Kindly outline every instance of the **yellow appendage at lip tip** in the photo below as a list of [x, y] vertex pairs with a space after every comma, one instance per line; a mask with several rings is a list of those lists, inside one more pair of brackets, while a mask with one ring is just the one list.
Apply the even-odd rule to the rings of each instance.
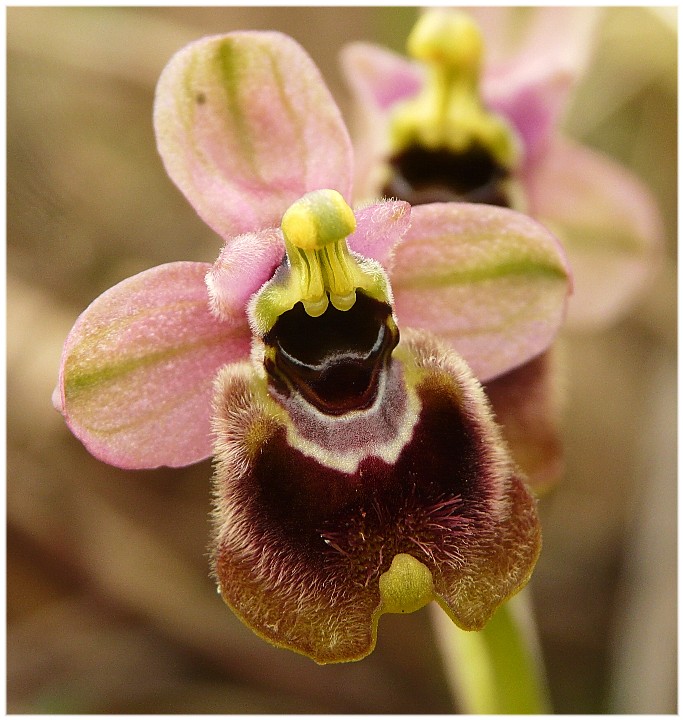
[[389, 569], [379, 577], [379, 587], [381, 599], [380, 613], [410, 613], [418, 610], [434, 599], [433, 579], [430, 570], [421, 562], [409, 554], [401, 553], [395, 556]]
[[407, 40], [407, 48], [410, 55], [427, 66], [427, 74], [421, 94], [397, 107], [391, 125], [391, 143], [394, 151], [399, 152], [413, 144], [418, 144], [432, 150], [445, 149], [462, 153], [477, 144], [485, 147], [502, 166], [510, 168], [518, 161], [519, 149], [515, 135], [504, 119], [487, 109], [481, 102], [479, 84], [484, 47], [483, 37], [475, 22], [464, 12], [445, 9], [436, 9], [424, 13], [418, 20]]

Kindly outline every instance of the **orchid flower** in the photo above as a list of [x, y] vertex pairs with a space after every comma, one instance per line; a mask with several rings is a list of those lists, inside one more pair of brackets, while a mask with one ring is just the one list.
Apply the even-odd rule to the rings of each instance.
[[125, 469], [184, 465], [215, 456], [212, 562], [219, 593], [236, 614], [261, 637], [324, 663], [359, 659], [373, 650], [380, 614], [414, 611], [434, 599], [462, 629], [481, 629], [498, 606], [527, 583], [541, 546], [534, 498], [511, 456], [480, 384], [538, 356], [549, 346], [563, 319], [571, 280], [564, 253], [554, 236], [534, 221], [510, 209], [451, 203], [412, 208], [405, 201], [384, 201], [351, 209], [353, 162], [351, 142], [338, 109], [311, 59], [294, 40], [275, 32], [240, 32], [200, 39], [178, 52], [164, 69], [157, 87], [154, 116], [158, 148], [170, 177], [224, 243], [216, 263], [174, 262], [147, 270], [107, 290], [82, 313], [66, 340], [54, 401], [72, 431], [96, 457]]
[[412, 60], [368, 43], [353, 43], [342, 50], [342, 66], [355, 101], [358, 119], [356, 182], [357, 200], [385, 194], [416, 203], [444, 200], [490, 203], [525, 211], [556, 233], [566, 249], [575, 279], [575, 291], [568, 312], [568, 324], [576, 328], [598, 328], [615, 321], [634, 301], [656, 268], [663, 234], [662, 223], [652, 195], [637, 178], [609, 158], [562, 135], [558, 127], [572, 90], [585, 66], [596, 15], [594, 8], [536, 8], [524, 41], [515, 47], [507, 41], [512, 34], [510, 8], [475, 8], [471, 14], [441, 8], [423, 13], [406, 42]]

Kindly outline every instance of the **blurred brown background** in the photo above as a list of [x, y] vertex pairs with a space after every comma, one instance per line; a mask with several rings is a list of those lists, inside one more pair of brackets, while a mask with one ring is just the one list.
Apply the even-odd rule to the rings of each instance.
[[[77, 315], [101, 292], [125, 277], [159, 263], [182, 259], [213, 261], [220, 245], [166, 176], [155, 150], [151, 113], [155, 81], [172, 52], [201, 35], [250, 28], [283, 30], [301, 42], [319, 65], [345, 113], [349, 107], [335, 57], [344, 41], [370, 39], [400, 50], [417, 11], [408, 8], [8, 8], [8, 50], [8, 670], [7, 709], [14, 713], [449, 712], [453, 709], [425, 610], [406, 617], [386, 616], [381, 620], [377, 651], [362, 663], [327, 667], [268, 645], [244, 628], [222, 604], [207, 573], [210, 462], [176, 471], [125, 472], [99, 463], [72, 437], [50, 402], [63, 341]], [[571, 135], [608, 152], [639, 175], [655, 192], [667, 224], [667, 261], [658, 279], [628, 316], [611, 329], [591, 335], [565, 334], [567, 474], [562, 486], [540, 502], [546, 543], [531, 585], [556, 712], [670, 713], [676, 710], [676, 381], [677, 34], [675, 9], [609, 8], [604, 15], [591, 71], [581, 84], [565, 125]]]

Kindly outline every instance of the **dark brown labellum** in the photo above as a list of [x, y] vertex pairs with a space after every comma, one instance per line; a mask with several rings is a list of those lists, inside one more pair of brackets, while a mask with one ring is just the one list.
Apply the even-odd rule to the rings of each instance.
[[[408, 330], [396, 348], [374, 407], [345, 416], [322, 415], [299, 398], [283, 403], [268, 392], [264, 377], [254, 374], [249, 363], [225, 367], [218, 376], [214, 424], [217, 462], [215, 474], [213, 568], [223, 598], [247, 624], [273, 643], [304, 653], [320, 663], [354, 660], [366, 656], [374, 647], [379, 614], [398, 611], [384, 604], [381, 580], [400, 556], [422, 565], [432, 585], [422, 591], [440, 603], [462, 629], [480, 630], [499, 604], [527, 583], [540, 549], [541, 539], [535, 501], [513, 465], [482, 390], [463, 360], [431, 337]], [[345, 434], [347, 447], [357, 449], [356, 460], [340, 468], [336, 436]], [[315, 444], [303, 435], [306, 424], [327, 424], [333, 434]], [[400, 394], [415, 400], [402, 405], [395, 400]]]

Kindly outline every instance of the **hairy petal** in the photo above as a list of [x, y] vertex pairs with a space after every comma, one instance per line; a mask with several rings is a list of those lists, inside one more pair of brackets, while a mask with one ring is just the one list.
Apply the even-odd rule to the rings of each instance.
[[471, 563], [464, 569], [446, 565], [435, 585], [436, 599], [458, 626], [466, 630], [481, 630], [491, 616], [491, 597], [483, 588], [495, 588], [496, 607], [511, 597], [528, 582], [541, 548], [541, 535], [537, 517], [535, 500], [521, 478], [513, 475], [508, 482], [502, 499], [506, 512], [500, 523], [490, 528], [482, 528], [480, 534], [472, 544]]
[[59, 391], [55, 405], [64, 415], [69, 427], [96, 458], [123, 468], [152, 468], [160, 465], [183, 466], [203, 459], [211, 454], [210, 416], [212, 383], [217, 370], [223, 365], [249, 356], [250, 335], [246, 319], [230, 324], [218, 321], [210, 312], [204, 277], [210, 266], [205, 263], [177, 262], [156, 267], [124, 280], [100, 296], [81, 314], [66, 340], [60, 368]]
[[611, 323], [631, 305], [658, 268], [662, 249], [663, 231], [661, 217], [652, 194], [634, 175], [604, 155], [558, 136], [527, 175], [526, 182], [531, 213], [555, 232], [565, 247], [574, 274], [575, 294], [569, 306], [568, 323], [574, 327], [597, 328]]
[[356, 230], [348, 238], [349, 248], [367, 258], [376, 260], [386, 268], [390, 268], [395, 248], [403, 238], [410, 225], [411, 209], [409, 203], [402, 201], [388, 200], [359, 209], [355, 213], [357, 223]]
[[564, 470], [564, 457], [560, 423], [561, 411], [564, 399], [558, 383], [557, 351], [554, 347], [521, 366], [490, 381], [484, 388], [493, 408], [496, 420], [501, 427], [504, 437], [510, 448], [514, 460], [524, 472], [531, 487], [538, 493], [550, 489], [561, 477]]
[[396, 314], [402, 326], [427, 329], [445, 339], [462, 355], [481, 381], [489, 380], [531, 359], [549, 346], [562, 323], [571, 286], [571, 276], [562, 248], [553, 235], [527, 216], [507, 209], [481, 205], [436, 203], [411, 208], [412, 225], [403, 242], [397, 247], [390, 277], [394, 293]]
[[335, 188], [350, 201], [353, 159], [351, 145], [341, 114], [312, 60], [294, 40], [280, 33], [251, 31], [202, 38], [179, 51], [164, 69], [157, 85], [154, 119], [158, 148], [169, 174], [202, 218], [224, 238], [278, 224], [285, 210], [304, 193], [321, 188]]
[[[433, 507], [430, 520], [454, 533], [454, 561], [427, 563], [433, 573], [435, 598], [458, 626], [466, 630], [478, 630], [484, 627], [497, 607], [524, 587], [530, 578], [541, 549], [541, 530], [537, 514], [536, 501], [526, 484], [525, 479], [515, 468], [499, 428], [495, 423], [484, 393], [461, 358], [432, 335], [409, 332], [407, 339], [418, 365], [427, 370], [421, 388], [426, 397], [431, 391], [434, 404], [453, 402], [458, 404], [481, 453], [477, 460], [482, 473], [473, 484], [481, 495], [476, 499], [463, 493], [461, 510], [452, 514], [443, 507]], [[459, 451], [457, 473], [463, 472], [464, 457]]]
[[207, 274], [206, 281], [209, 291], [212, 312], [221, 319], [228, 320], [244, 317], [249, 298], [266, 282], [271, 278], [285, 255], [285, 246], [281, 230], [277, 227], [233, 237], [225, 243], [218, 258]]

